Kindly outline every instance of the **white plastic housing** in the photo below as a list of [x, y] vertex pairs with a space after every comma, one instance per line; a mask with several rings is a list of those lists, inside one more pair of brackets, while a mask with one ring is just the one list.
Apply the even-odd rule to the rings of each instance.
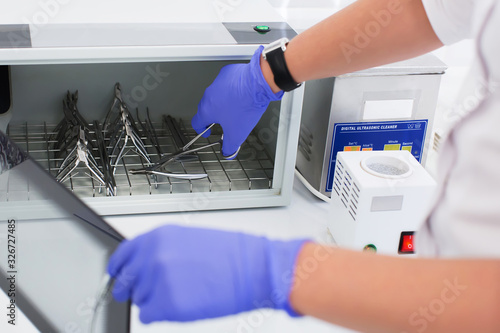
[[338, 245], [344, 247], [362, 251], [368, 245], [376, 246], [377, 252], [387, 254], [398, 254], [399, 245], [402, 232], [416, 231], [425, 217], [435, 189], [436, 184], [433, 179], [408, 151], [364, 151], [360, 152], [338, 152], [331, 206], [331, 217], [327, 223]]

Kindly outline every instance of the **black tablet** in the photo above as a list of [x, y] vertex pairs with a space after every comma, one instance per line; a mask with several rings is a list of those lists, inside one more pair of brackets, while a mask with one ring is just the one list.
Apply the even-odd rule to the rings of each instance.
[[129, 332], [130, 316], [130, 303], [116, 303], [109, 295], [104, 299], [95, 318], [95, 306], [105, 278], [107, 261], [123, 237], [67, 189], [57, 182], [39, 165], [28, 156], [4, 134], [0, 131], [0, 286], [8, 297], [9, 302], [2, 313], [3, 320], [12, 320], [12, 330], [21, 310], [41, 332], [68, 332], [72, 333], [101, 332]]

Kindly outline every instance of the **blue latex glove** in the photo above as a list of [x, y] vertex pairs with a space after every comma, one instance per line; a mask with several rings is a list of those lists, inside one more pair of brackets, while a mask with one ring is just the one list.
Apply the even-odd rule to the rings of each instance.
[[[198, 113], [192, 118], [192, 127], [198, 133], [202, 132], [213, 123], [217, 123], [221, 125], [224, 134], [222, 152], [223, 156], [229, 156], [234, 154], [246, 139], [259, 120], [271, 101], [281, 100], [283, 91], [274, 94], [263, 76], [260, 66], [260, 58], [264, 46], [260, 46], [248, 64], [234, 64], [223, 67], [216, 79], [206, 90], [198, 106]], [[203, 136], [208, 138], [210, 130]]]
[[144, 323], [163, 320], [183, 322], [223, 316], [264, 307], [269, 308], [283, 309], [293, 316], [297, 315], [291, 308], [288, 300], [291, 287], [295, 261], [299, 251], [305, 240], [298, 240], [285, 242], [239, 233], [175, 226], [164, 226], [129, 241], [123, 242], [112, 256], [108, 266], [108, 273], [117, 279], [112, 293], [117, 301], [125, 301], [130, 298], [140, 309], [140, 320]]

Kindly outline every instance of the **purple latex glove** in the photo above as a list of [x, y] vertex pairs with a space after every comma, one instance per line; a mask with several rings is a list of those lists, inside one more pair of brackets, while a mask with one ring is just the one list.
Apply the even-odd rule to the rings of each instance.
[[[224, 134], [222, 152], [223, 156], [232, 156], [239, 148], [259, 121], [271, 101], [280, 100], [284, 94], [282, 91], [274, 94], [263, 76], [260, 66], [260, 57], [264, 47], [260, 46], [257, 50], [248, 64], [234, 64], [223, 67], [215, 80], [206, 90], [198, 106], [198, 113], [192, 118], [192, 127], [198, 133], [202, 132], [213, 123], [217, 123], [221, 125]], [[208, 138], [210, 130], [203, 135]]]
[[130, 298], [140, 309], [140, 320], [144, 323], [163, 320], [183, 322], [223, 316], [264, 307], [286, 310], [291, 316], [296, 316], [289, 303], [289, 297], [296, 258], [305, 240], [283, 241], [276, 241], [240, 233], [175, 226], [164, 226], [129, 241], [123, 242], [112, 256], [108, 266], [108, 271], [111, 276], [116, 278], [113, 294], [117, 301], [125, 301]]

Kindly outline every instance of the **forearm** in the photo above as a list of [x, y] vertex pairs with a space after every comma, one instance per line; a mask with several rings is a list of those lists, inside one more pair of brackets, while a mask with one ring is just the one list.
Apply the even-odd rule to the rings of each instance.
[[[285, 57], [290, 71], [295, 81], [300, 82], [344, 74], [421, 55], [442, 46], [431, 26], [424, 9], [421, 0], [359, 0], [321, 22], [294, 38], [288, 45]], [[274, 92], [279, 90], [274, 83], [272, 73], [266, 61], [261, 58], [261, 67], [265, 77]]]
[[300, 313], [365, 332], [437, 332], [500, 332], [500, 323], [497, 314], [500, 303], [500, 262], [493, 260], [476, 261], [472, 260], [437, 260], [419, 259], [411, 260], [323, 247], [317, 244], [309, 243], [304, 246], [299, 255], [294, 278], [295, 286], [292, 290], [290, 300], [293, 308]]

